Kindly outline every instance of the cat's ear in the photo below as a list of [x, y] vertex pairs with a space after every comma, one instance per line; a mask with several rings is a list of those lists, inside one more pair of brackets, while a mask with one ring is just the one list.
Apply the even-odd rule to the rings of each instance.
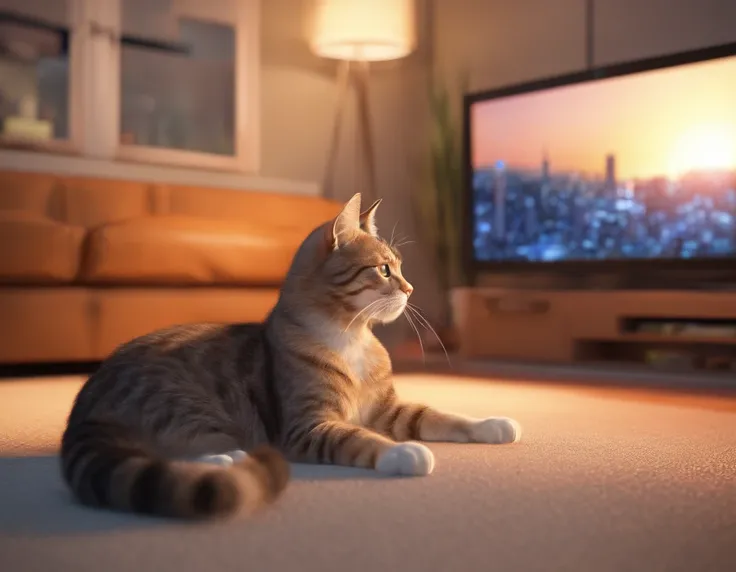
[[380, 198], [374, 202], [367, 210], [360, 214], [360, 228], [364, 231], [375, 237], [378, 237], [378, 230], [375, 221], [375, 214], [377, 208], [384, 199]]
[[344, 206], [342, 210], [334, 220], [331, 226], [331, 231], [328, 238], [330, 243], [329, 245], [332, 250], [337, 249], [340, 245], [349, 240], [353, 233], [360, 228], [360, 209], [361, 197], [360, 193], [356, 193]]

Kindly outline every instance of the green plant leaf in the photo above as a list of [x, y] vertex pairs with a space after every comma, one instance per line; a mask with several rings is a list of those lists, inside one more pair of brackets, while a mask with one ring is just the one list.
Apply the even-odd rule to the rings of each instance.
[[462, 216], [464, 199], [461, 131], [460, 124], [460, 97], [467, 89], [467, 74], [461, 74], [456, 88], [439, 81], [433, 81], [428, 91], [429, 115], [430, 124], [427, 160], [427, 173], [423, 183], [417, 186], [412, 194], [413, 212], [424, 240], [431, 248], [440, 276], [440, 285], [445, 289], [465, 283], [462, 261]]

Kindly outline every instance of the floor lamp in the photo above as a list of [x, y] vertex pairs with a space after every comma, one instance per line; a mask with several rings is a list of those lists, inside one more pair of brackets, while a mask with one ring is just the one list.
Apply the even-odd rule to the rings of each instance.
[[340, 138], [344, 116], [352, 92], [355, 98], [357, 114], [356, 129], [356, 149], [357, 157], [354, 189], [348, 193], [361, 192], [364, 196], [364, 205], [376, 199], [375, 151], [371, 124], [370, 101], [368, 87], [370, 62], [398, 59], [407, 56], [415, 47], [415, 0], [313, 0], [312, 27], [310, 37], [311, 48], [319, 56], [340, 60], [338, 79], [338, 93], [333, 128], [324, 179], [324, 195], [329, 198], [335, 198], [334, 177], [340, 146]]

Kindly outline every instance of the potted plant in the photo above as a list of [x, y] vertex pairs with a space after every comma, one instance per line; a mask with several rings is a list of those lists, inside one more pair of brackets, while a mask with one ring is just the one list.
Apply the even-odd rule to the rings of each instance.
[[426, 339], [425, 348], [441, 350], [443, 344], [449, 353], [457, 348], [457, 339], [454, 316], [464, 297], [463, 287], [468, 284], [462, 261], [462, 245], [464, 196], [461, 112], [461, 95], [465, 90], [465, 81], [460, 81], [460, 89], [454, 91], [445, 83], [435, 80], [430, 84], [429, 93], [430, 135], [425, 184], [417, 187], [411, 195], [418, 231], [431, 250], [444, 303], [439, 324], [436, 328], [438, 340]]

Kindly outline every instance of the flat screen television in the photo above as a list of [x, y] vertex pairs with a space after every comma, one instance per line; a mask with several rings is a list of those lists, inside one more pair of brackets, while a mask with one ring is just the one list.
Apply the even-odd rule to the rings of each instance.
[[473, 269], [592, 269], [616, 265], [651, 270], [660, 265], [732, 265], [736, 259], [736, 43], [611, 67], [466, 96], [464, 117], [467, 200], [466, 250]]

